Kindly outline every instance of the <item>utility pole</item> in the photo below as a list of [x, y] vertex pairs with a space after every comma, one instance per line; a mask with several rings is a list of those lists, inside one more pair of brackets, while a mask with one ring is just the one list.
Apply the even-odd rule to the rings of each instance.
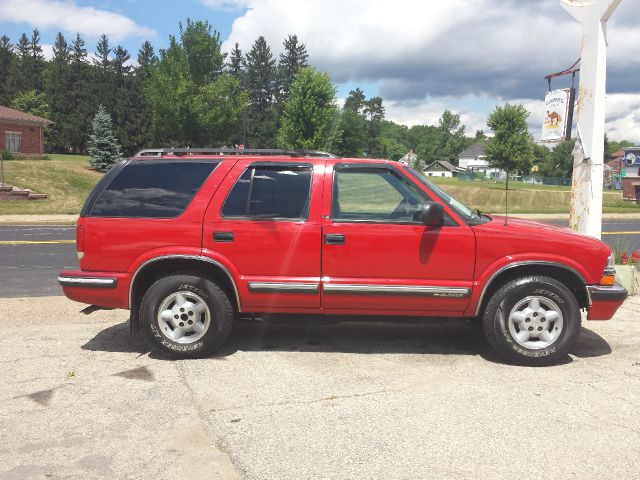
[[603, 183], [606, 76], [606, 23], [622, 0], [561, 0], [561, 6], [577, 21], [582, 25], [582, 46], [580, 66], [580, 80], [577, 101], [577, 124], [578, 138], [573, 152], [574, 160], [570, 213], [570, 225], [573, 229], [599, 239], [601, 235]]

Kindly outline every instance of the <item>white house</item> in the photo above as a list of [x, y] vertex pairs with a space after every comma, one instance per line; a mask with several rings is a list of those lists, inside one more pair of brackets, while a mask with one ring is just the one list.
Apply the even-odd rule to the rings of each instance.
[[487, 162], [482, 142], [476, 142], [459, 154], [459, 167], [463, 169], [468, 173], [477, 173], [484, 172], [487, 176], [500, 178], [505, 176], [505, 172], [502, 170], [490, 167]]
[[444, 160], [435, 161], [425, 168], [424, 172], [426, 176], [447, 177], [451, 177], [456, 175], [460, 173], [464, 173], [464, 169], [457, 167], [453, 165], [449, 162]]

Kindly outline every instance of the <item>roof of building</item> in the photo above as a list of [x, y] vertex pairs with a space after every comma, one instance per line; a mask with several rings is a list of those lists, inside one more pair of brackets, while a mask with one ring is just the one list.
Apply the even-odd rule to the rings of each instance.
[[21, 123], [39, 124], [40, 125], [50, 124], [55, 123], [47, 119], [27, 113], [16, 110], [0, 105], [0, 121], [11, 121]]
[[484, 147], [482, 142], [478, 141], [470, 146], [461, 153], [460, 152], [459, 157], [476, 157], [484, 155]]
[[426, 168], [426, 170], [428, 170], [435, 165], [438, 164], [443, 168], [446, 170], [453, 172], [455, 171], [458, 172], [464, 171], [464, 169], [456, 166], [445, 160], [437, 160], [429, 164]]

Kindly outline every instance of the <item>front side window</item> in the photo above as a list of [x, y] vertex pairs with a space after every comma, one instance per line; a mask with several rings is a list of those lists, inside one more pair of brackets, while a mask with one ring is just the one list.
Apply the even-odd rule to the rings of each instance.
[[8, 152], [13, 153], [21, 153], [21, 133], [15, 132], [5, 132], [5, 147]]
[[121, 169], [98, 196], [90, 211], [90, 216], [105, 217], [118, 217], [171, 218], [180, 215], [190, 203], [206, 179], [220, 162], [207, 161], [145, 161], [133, 161]]
[[355, 221], [406, 222], [420, 222], [420, 209], [425, 201], [424, 196], [403, 179], [388, 169], [373, 169], [369, 170], [355, 169], [336, 169], [333, 184], [332, 219], [339, 221]]
[[308, 219], [312, 172], [311, 165], [259, 165], [249, 167], [240, 177], [229, 194], [221, 211], [223, 217], [245, 217], [261, 219]]

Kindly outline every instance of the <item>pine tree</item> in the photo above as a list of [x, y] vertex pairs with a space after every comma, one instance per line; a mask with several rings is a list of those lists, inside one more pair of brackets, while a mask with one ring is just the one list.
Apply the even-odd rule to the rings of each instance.
[[243, 66], [244, 57], [238, 43], [236, 42], [232, 51], [231, 52], [227, 66], [227, 71], [236, 77], [236, 78], [240, 79], [244, 71]]
[[68, 151], [70, 147], [70, 134], [69, 127], [71, 118], [73, 114], [74, 106], [69, 100], [71, 88], [70, 65], [71, 50], [63, 34], [58, 32], [53, 49], [54, 57], [48, 64], [45, 71], [45, 89], [51, 112], [50, 119], [56, 122], [47, 129], [47, 146], [54, 151]]
[[[13, 46], [9, 38], [4, 34], [0, 39], [0, 72], [11, 72], [13, 63], [16, 61], [13, 50]], [[6, 73], [0, 75], [0, 105], [7, 105], [13, 96], [9, 86], [9, 75]]]
[[150, 75], [152, 70], [158, 63], [158, 58], [155, 53], [152, 45], [149, 41], [145, 41], [139, 50], [137, 58], [138, 66], [136, 70], [136, 76], [146, 80]]
[[307, 66], [308, 55], [306, 46], [298, 41], [297, 35], [289, 35], [284, 42], [284, 51], [280, 54], [278, 68], [279, 89], [278, 93], [281, 100], [286, 100], [289, 96], [291, 85], [296, 74], [303, 68]]
[[103, 106], [100, 105], [98, 111], [94, 117], [92, 124], [92, 133], [89, 141], [90, 165], [99, 171], [104, 172], [110, 169], [113, 165], [122, 159], [121, 148], [113, 132], [113, 128], [111, 118]]
[[250, 109], [247, 116], [247, 126], [248, 141], [253, 147], [265, 148], [274, 146], [277, 126], [274, 108], [274, 99], [276, 91], [276, 62], [264, 37], [260, 36], [254, 43], [243, 64], [245, 71], [245, 86], [250, 99]]
[[95, 98], [97, 102], [110, 110], [114, 108], [114, 99], [115, 95], [114, 88], [114, 80], [113, 69], [114, 65], [110, 58], [112, 52], [107, 35], [103, 34], [99, 39], [96, 48], [94, 64], [97, 68], [93, 70], [94, 77], [93, 85], [95, 89]]
[[15, 61], [11, 64], [7, 81], [9, 91], [14, 96], [31, 89], [31, 79], [29, 74], [31, 58], [31, 47], [29, 39], [24, 32], [20, 37], [15, 47]]
[[92, 118], [96, 109], [96, 105], [93, 88], [91, 88], [91, 68], [87, 61], [87, 53], [84, 40], [77, 34], [71, 45], [70, 64], [70, 89], [68, 93], [68, 100], [72, 107], [70, 116], [67, 120], [68, 132], [68, 139], [71, 150], [75, 153], [87, 153], [87, 141]]
[[30, 51], [31, 57], [29, 63], [29, 73], [30, 77], [29, 88], [39, 91], [43, 91], [43, 74], [45, 66], [45, 61], [40, 44], [41, 36], [38, 29], [34, 29], [30, 41]]
[[361, 114], [363, 111], [365, 105], [366, 99], [364, 92], [359, 88], [354, 89], [356, 90], [351, 90], [348, 96], [345, 101], [343, 109], [351, 112]]

